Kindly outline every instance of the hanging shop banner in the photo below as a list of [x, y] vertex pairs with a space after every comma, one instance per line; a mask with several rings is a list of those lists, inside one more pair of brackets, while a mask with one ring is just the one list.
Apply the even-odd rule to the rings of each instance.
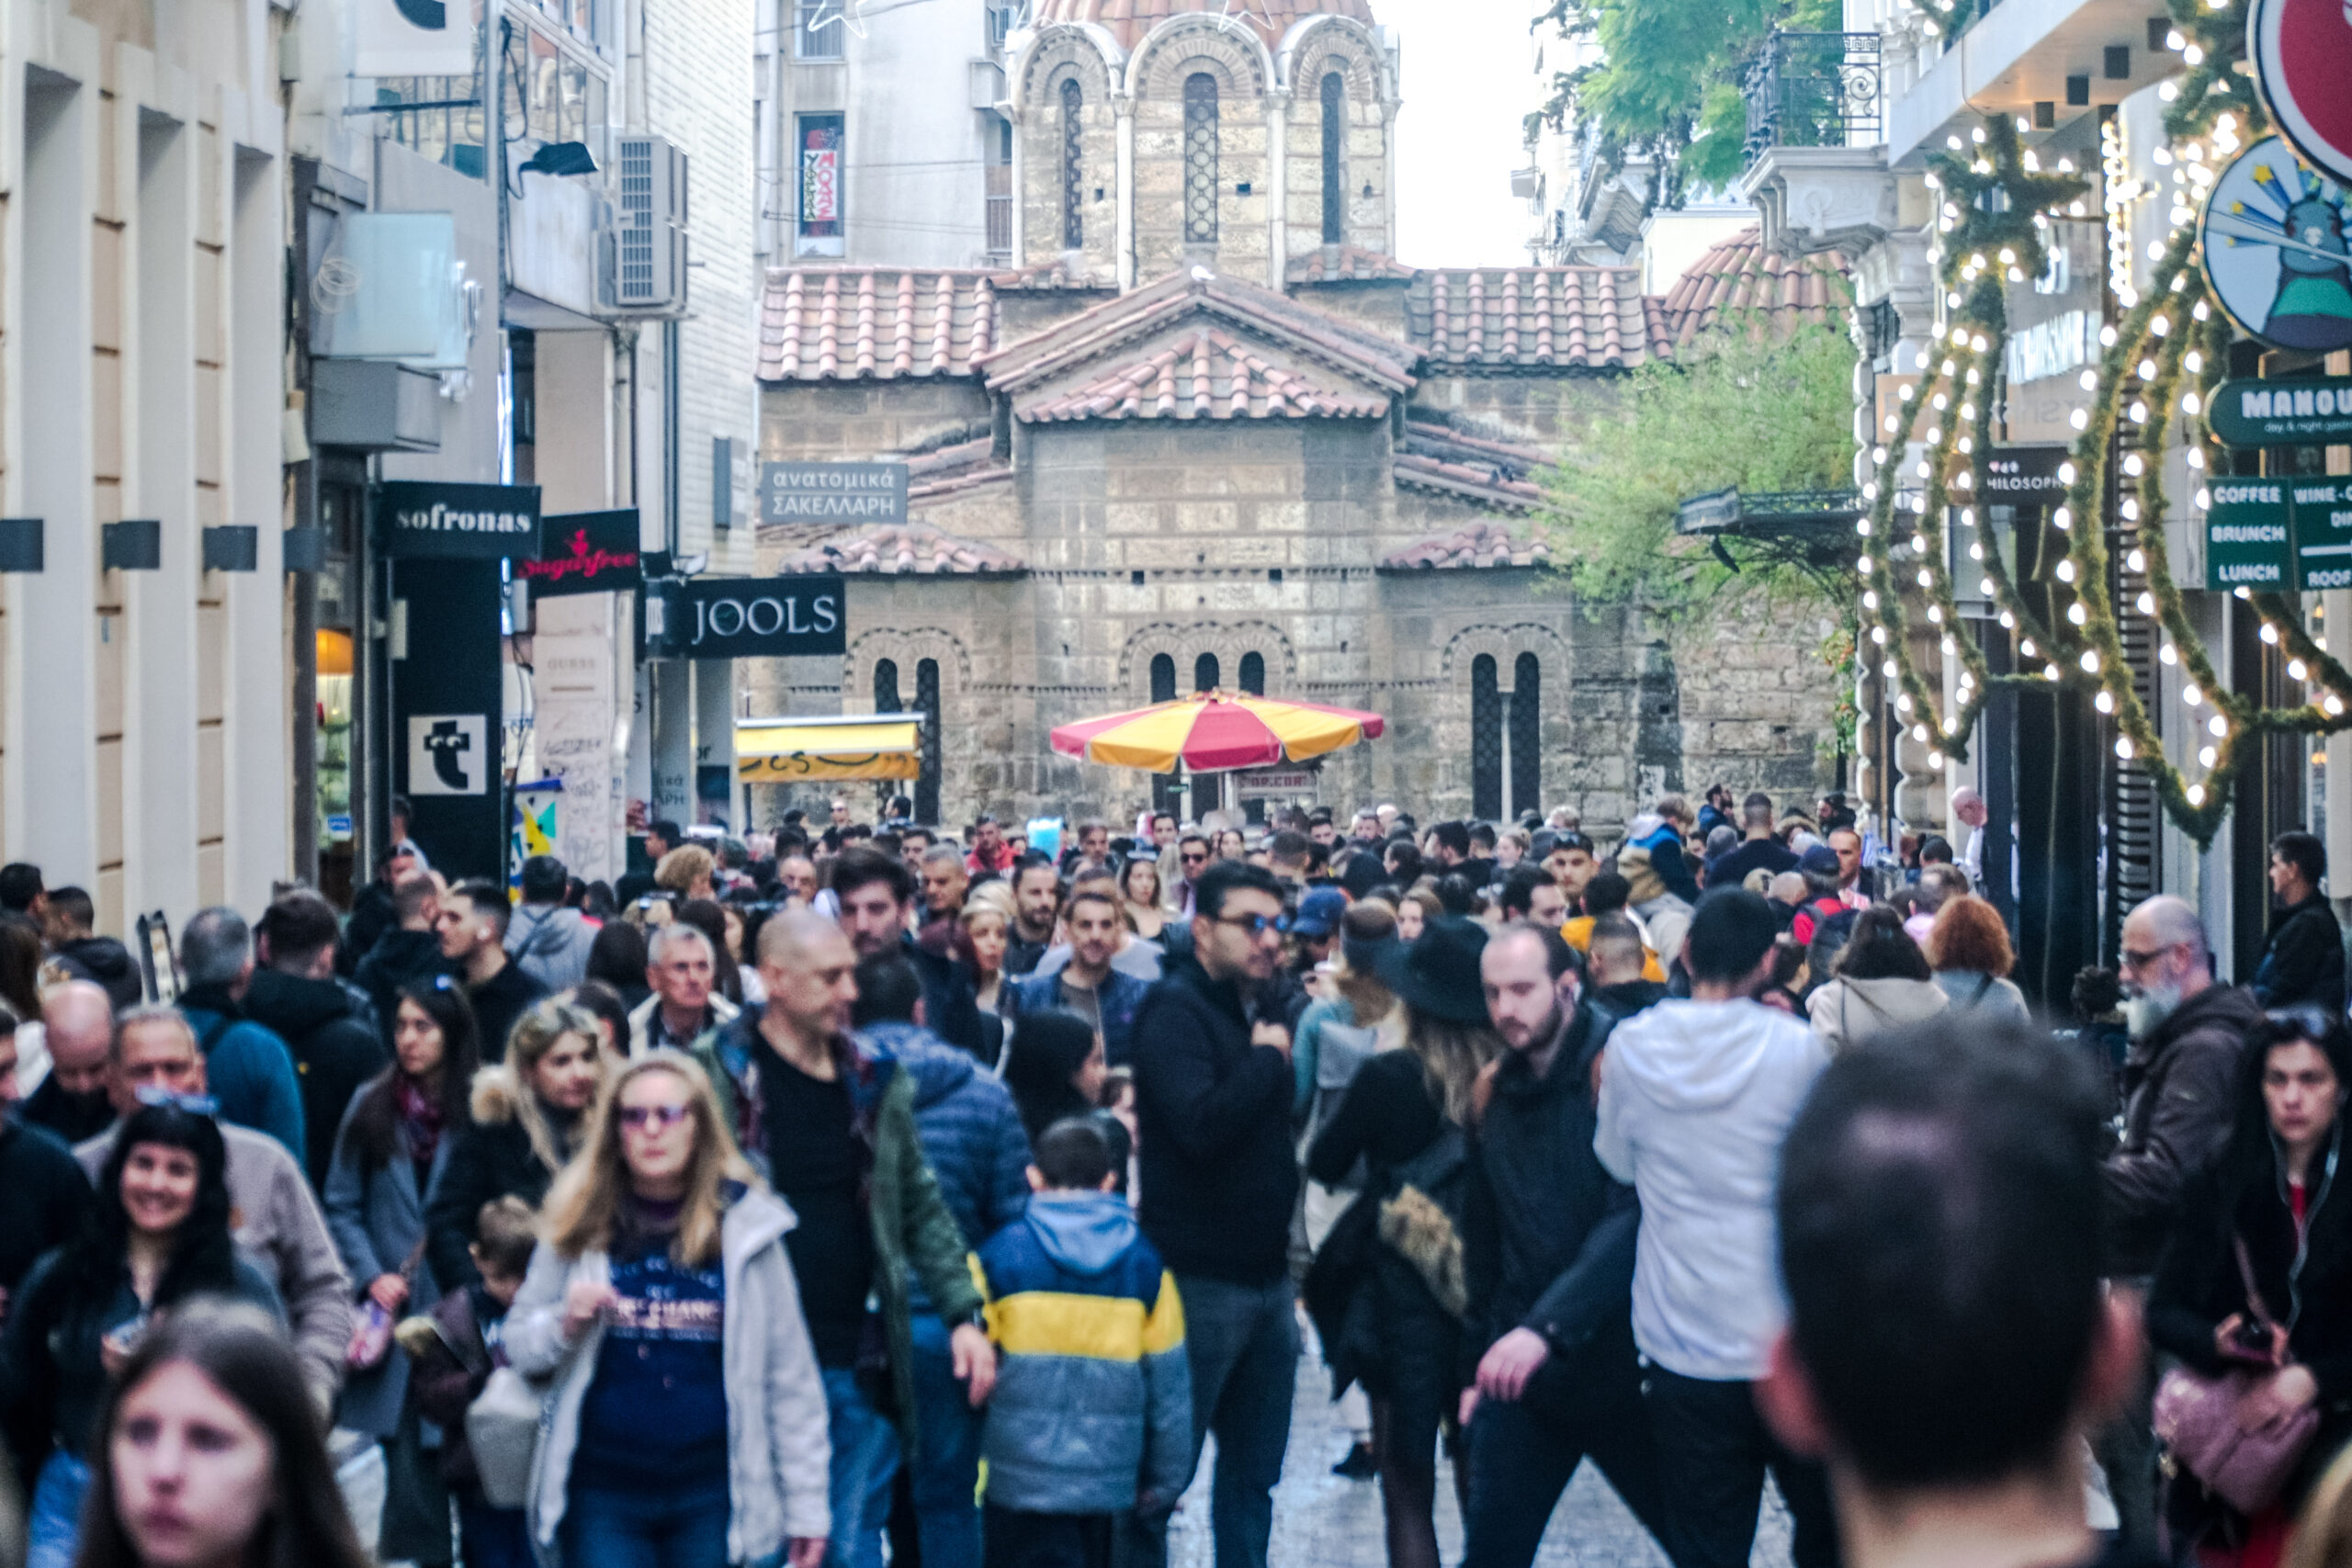
[[2336, 590], [2352, 588], [2352, 478], [2312, 477], [2286, 479], [2298, 569], [2298, 587], [2306, 590]]
[[2060, 478], [2060, 469], [2067, 461], [2068, 448], [2062, 446], [1997, 447], [1985, 453], [1985, 487], [1979, 500], [1987, 504], [2054, 505], [2064, 502], [2066, 487]]
[[2319, 379], [2267, 380], [2243, 379], [2223, 382], [2213, 393], [2207, 416], [2213, 434], [2227, 446], [2239, 447], [2352, 444], [2352, 378]]
[[2211, 591], [2281, 589], [2286, 584], [2290, 552], [2289, 512], [2283, 479], [2216, 479], [2211, 486], [2211, 502], [2206, 514], [2205, 587]]
[[828, 523], [901, 524], [908, 521], [909, 480], [907, 465], [900, 463], [850, 462], [842, 463], [772, 462], [762, 464], [760, 521], [764, 524]]
[[639, 548], [639, 514], [636, 509], [549, 515], [540, 520], [537, 558], [517, 562], [515, 576], [529, 584], [533, 598], [613, 592], [633, 592], [642, 580]]
[[350, 14], [354, 31], [352, 74], [368, 77], [433, 76], [471, 77], [476, 69], [472, 25], [473, 7], [466, 0], [357, 0]]
[[837, 656], [846, 652], [844, 584], [839, 576], [797, 576], [774, 579], [695, 579], [662, 585], [648, 598], [647, 638], [658, 657], [696, 659]]
[[384, 555], [394, 559], [529, 559], [539, 548], [539, 487], [397, 481], [379, 485], [376, 493], [376, 531]]
[[[2200, 221], [2200, 248], [2207, 277], [2225, 311], [2244, 331], [2276, 347], [2319, 354], [2352, 348], [2352, 255], [2345, 237], [2346, 219], [2343, 189], [2302, 162], [2282, 138], [2272, 136], [2256, 142], [2235, 159], [2216, 181]], [[2352, 95], [2341, 95], [2352, 113]]]
[[2247, 58], [2253, 63], [2259, 90], [2276, 124], [2307, 160], [2339, 182], [2352, 182], [2352, 98], [2344, 86], [2352, 77], [2352, 23], [2340, 0], [2255, 0], [2248, 16]]

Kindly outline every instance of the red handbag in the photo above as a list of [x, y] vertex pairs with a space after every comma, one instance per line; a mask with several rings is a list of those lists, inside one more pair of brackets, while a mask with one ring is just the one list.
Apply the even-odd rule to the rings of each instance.
[[[2244, 1430], [2237, 1416], [2240, 1403], [2272, 1374], [2271, 1371], [2246, 1369], [2209, 1375], [2178, 1366], [2164, 1375], [2154, 1396], [2154, 1428], [2173, 1460], [2233, 1509], [2251, 1517], [2276, 1503], [2311, 1443], [2320, 1422], [2316, 1403], [2259, 1428]], [[2253, 1319], [2266, 1329], [2275, 1325], [2255, 1283], [2244, 1239], [2233, 1239]]]

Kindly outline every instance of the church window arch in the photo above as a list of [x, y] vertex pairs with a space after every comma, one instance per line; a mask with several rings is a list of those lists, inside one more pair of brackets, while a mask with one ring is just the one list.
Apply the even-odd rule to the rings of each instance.
[[1219, 88], [1216, 75], [1198, 71], [1188, 77], [1183, 87], [1184, 240], [1191, 243], [1214, 243], [1218, 238]]
[[[1155, 704], [1171, 701], [1177, 696], [1177, 680], [1175, 660], [1171, 655], [1162, 652], [1153, 656], [1149, 664], [1150, 700]], [[1155, 812], [1182, 812], [1182, 787], [1177, 774], [1153, 774], [1152, 786], [1153, 808]]]
[[1261, 697], [1265, 694], [1265, 658], [1261, 652], [1251, 651], [1244, 654], [1239, 661], [1238, 683], [1242, 693]]
[[1058, 93], [1061, 139], [1061, 209], [1064, 249], [1082, 250], [1084, 240], [1082, 193], [1084, 186], [1083, 141], [1084, 91], [1075, 78], [1064, 79]]
[[899, 665], [894, 660], [883, 659], [876, 662], [873, 671], [873, 691], [874, 711], [878, 714], [890, 714], [903, 711], [901, 703]]
[[1541, 715], [1541, 662], [1532, 651], [1521, 651], [1515, 660], [1513, 685], [1510, 696], [1508, 754], [1511, 813], [1540, 810], [1542, 747]]
[[1204, 652], [1195, 657], [1193, 688], [1196, 693], [1215, 690], [1220, 683], [1221, 667], [1219, 658], [1214, 652]]
[[1328, 71], [1321, 83], [1322, 240], [1325, 244], [1342, 244], [1345, 237], [1345, 191], [1344, 142], [1346, 131], [1345, 78], [1337, 68]]
[[937, 824], [940, 819], [940, 794], [943, 766], [941, 725], [942, 714], [940, 666], [938, 660], [927, 658], [918, 660], [915, 676], [915, 710], [923, 715], [921, 746], [921, 770], [914, 791], [915, 820], [924, 824]]
[[1497, 661], [1493, 654], [1480, 653], [1473, 661], [1471, 674], [1472, 784], [1472, 817], [1491, 821], [1502, 816], [1504, 778], [1504, 720]]

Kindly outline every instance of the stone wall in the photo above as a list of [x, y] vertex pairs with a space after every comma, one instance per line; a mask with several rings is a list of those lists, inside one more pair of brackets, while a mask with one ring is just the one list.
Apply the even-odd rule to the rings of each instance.
[[[1218, 28], [1216, 17], [1203, 17], [1196, 23], [1159, 35], [1130, 65], [1130, 81], [1136, 85], [1134, 182], [1136, 277], [1157, 278], [1182, 265], [1199, 264], [1259, 282], [1267, 278], [1272, 186], [1265, 56], [1252, 38]], [[1185, 241], [1185, 83], [1203, 72], [1216, 79], [1218, 89], [1217, 234], [1213, 246]]]
[[976, 381], [966, 379], [910, 378], [865, 381], [764, 383], [761, 389], [762, 413], [759, 451], [763, 461], [798, 460], [851, 461], [919, 449], [976, 427], [985, 430], [991, 416], [990, 399]]
[[1337, 70], [1346, 81], [1341, 133], [1342, 231], [1337, 243], [1384, 254], [1393, 252], [1393, 238], [1388, 231], [1387, 106], [1382, 100], [1383, 73], [1375, 45], [1351, 26], [1325, 24], [1297, 46], [1286, 139], [1288, 160], [1285, 211], [1285, 256], [1295, 257], [1324, 244], [1323, 78]]
[[1484, 426], [1499, 438], [1550, 448], [1575, 437], [1589, 420], [1615, 406], [1617, 389], [1614, 378], [1606, 373], [1522, 375], [1476, 375], [1430, 370], [1426, 372], [1411, 396], [1414, 409], [1436, 409], [1471, 420], [1473, 428]]
[[[1021, 203], [1020, 266], [1032, 266], [1065, 257], [1076, 257], [1076, 270], [1115, 274], [1117, 215], [1116, 124], [1109, 68], [1091, 39], [1076, 28], [1053, 28], [1028, 55], [1018, 94], [1022, 186], [1015, 197]], [[1081, 95], [1079, 202], [1082, 243], [1074, 253], [1065, 245], [1064, 178], [1066, 146], [1063, 109], [1065, 82], [1076, 82]]]

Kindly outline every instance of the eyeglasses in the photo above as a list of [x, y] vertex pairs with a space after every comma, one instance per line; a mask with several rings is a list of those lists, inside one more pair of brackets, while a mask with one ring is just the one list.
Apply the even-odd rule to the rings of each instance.
[[1261, 937], [1271, 931], [1279, 933], [1282, 917], [1254, 914], [1243, 916], [1218, 916], [1211, 918], [1217, 923], [1234, 926], [1246, 931], [1253, 937]]
[[619, 1123], [629, 1132], [649, 1131], [659, 1133], [688, 1119], [692, 1113], [690, 1107], [683, 1104], [654, 1104], [620, 1107], [618, 1112]]
[[2123, 969], [2140, 969], [2148, 967], [2154, 964], [2174, 947], [2180, 944], [2173, 943], [2154, 950], [2143, 952], [2127, 949], [2121, 950], [2119, 956]]
[[141, 1107], [169, 1107], [187, 1114], [209, 1118], [218, 1117], [220, 1110], [219, 1101], [210, 1095], [185, 1093], [153, 1084], [138, 1087], [134, 1098]]

